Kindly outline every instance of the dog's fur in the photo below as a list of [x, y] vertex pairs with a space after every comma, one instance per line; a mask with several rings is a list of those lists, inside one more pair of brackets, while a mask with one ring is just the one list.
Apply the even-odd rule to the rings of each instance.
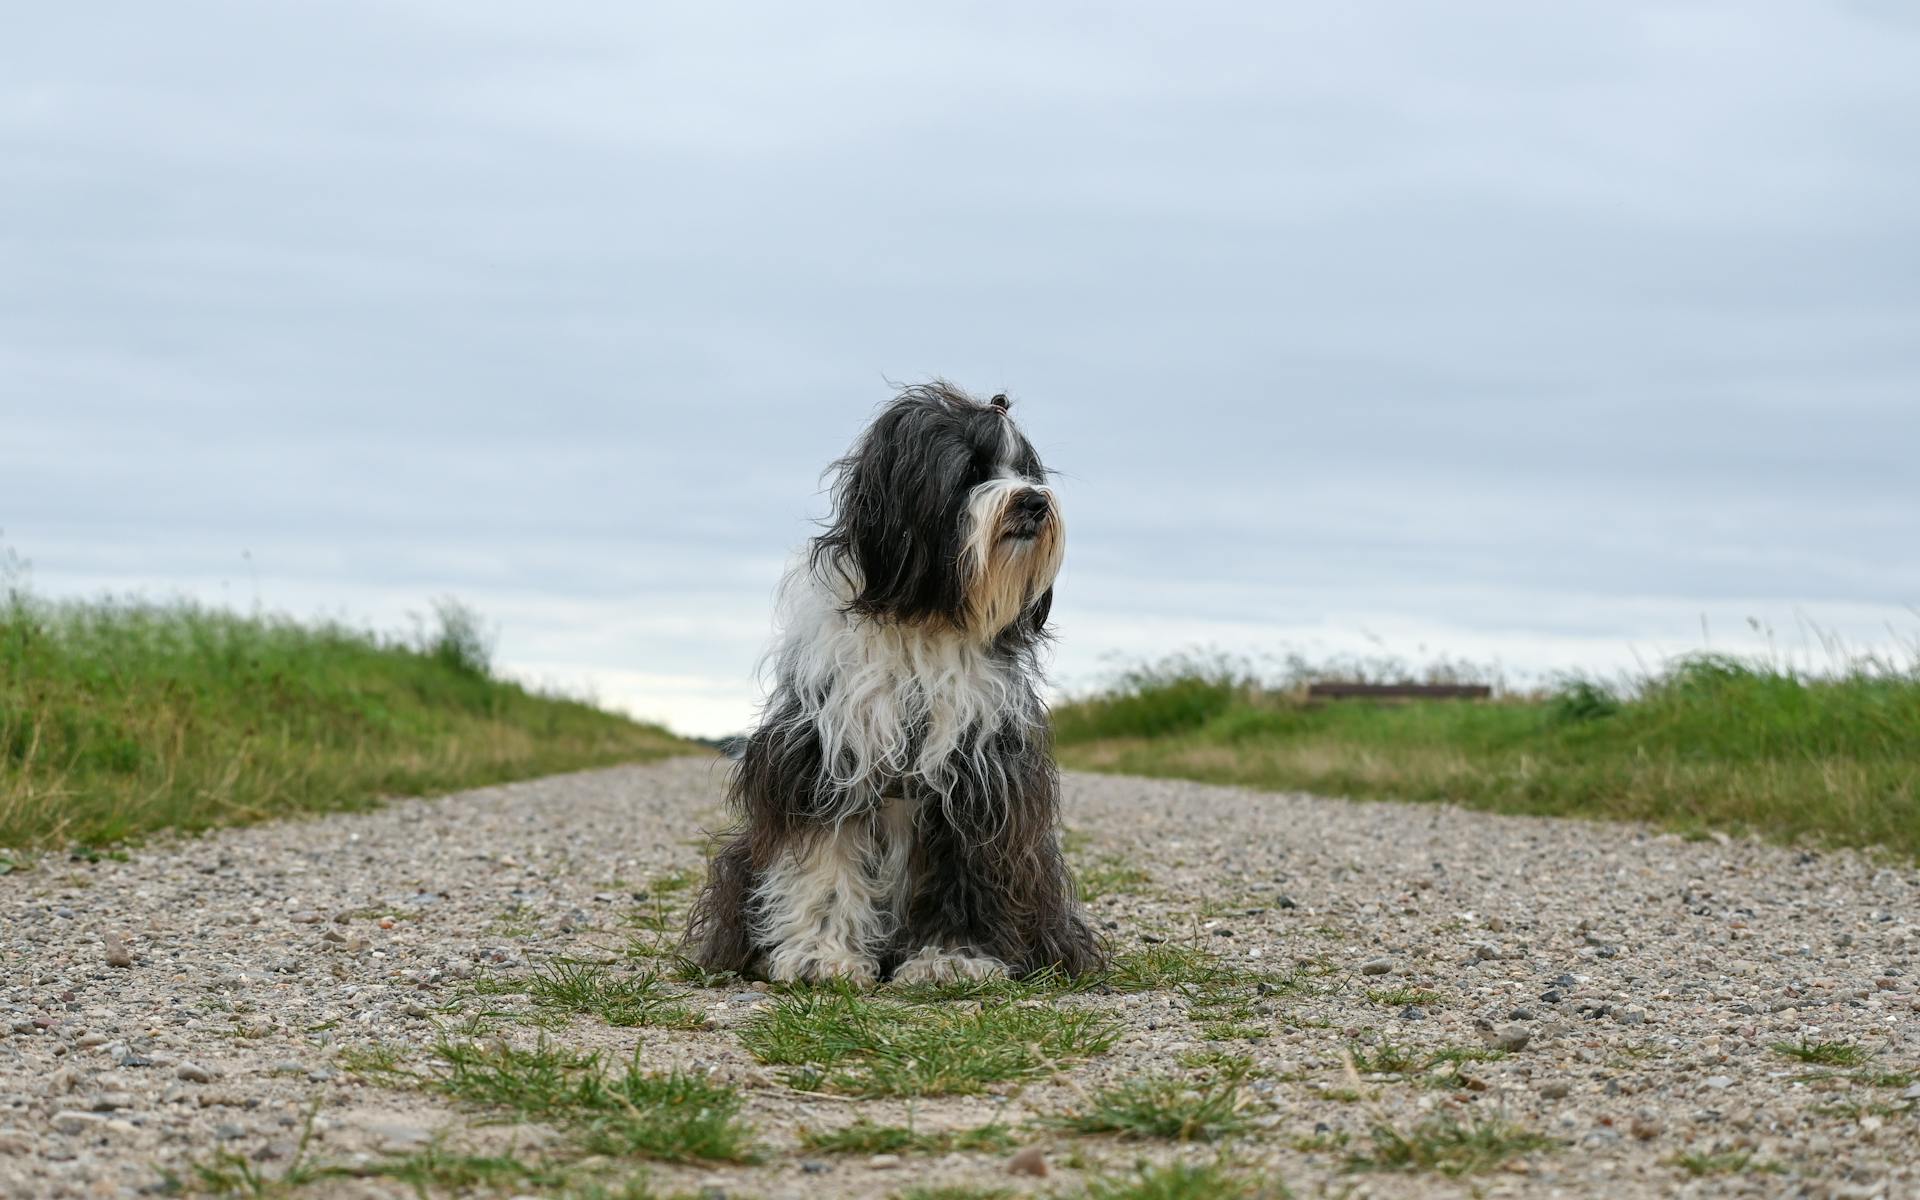
[[781, 584], [771, 696], [735, 770], [730, 794], [739, 821], [718, 850], [688, 926], [687, 950], [702, 966], [782, 981], [922, 982], [1057, 969], [1076, 974], [1102, 966], [1102, 953], [1076, 902], [1057, 836], [1058, 786], [1038, 660], [1064, 546], [1064, 527], [1044, 467], [998, 395], [985, 404], [938, 382], [905, 390], [884, 408], [849, 454], [834, 464], [833, 516]]

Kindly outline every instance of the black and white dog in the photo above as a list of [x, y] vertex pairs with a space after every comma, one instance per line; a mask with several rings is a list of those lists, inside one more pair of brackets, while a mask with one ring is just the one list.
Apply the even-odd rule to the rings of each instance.
[[782, 981], [925, 982], [1060, 969], [1075, 974], [1102, 966], [1102, 950], [1079, 909], [1057, 837], [1058, 788], [1038, 656], [1064, 551], [1064, 527], [1045, 469], [998, 395], [986, 404], [938, 381], [906, 390], [885, 407], [848, 455], [834, 464], [833, 515], [781, 584], [771, 695], [735, 771], [730, 795], [740, 821], [717, 852], [689, 925], [686, 949], [703, 966]]

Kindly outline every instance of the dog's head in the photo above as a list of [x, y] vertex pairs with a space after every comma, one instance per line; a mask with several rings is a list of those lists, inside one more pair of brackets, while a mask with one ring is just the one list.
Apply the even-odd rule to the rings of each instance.
[[1013, 421], [1004, 395], [983, 403], [944, 382], [908, 388], [886, 406], [848, 454], [834, 464], [834, 516], [812, 547], [815, 565], [833, 570], [846, 585], [849, 610], [880, 619], [939, 623], [984, 641], [996, 638], [1019, 622], [1036, 635], [1044, 624], [1064, 550], [1064, 529], [1056, 500], [1039, 457]]

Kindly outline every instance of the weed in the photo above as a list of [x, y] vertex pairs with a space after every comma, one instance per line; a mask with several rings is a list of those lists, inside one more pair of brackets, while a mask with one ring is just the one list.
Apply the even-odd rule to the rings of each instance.
[[1080, 1110], [1050, 1119], [1053, 1126], [1081, 1134], [1115, 1134], [1125, 1139], [1161, 1139], [1211, 1142], [1246, 1132], [1251, 1126], [1246, 1110], [1253, 1101], [1238, 1075], [1224, 1074], [1198, 1086], [1170, 1077], [1145, 1077], [1091, 1094]]
[[1856, 1067], [1864, 1065], [1871, 1056], [1864, 1048], [1846, 1042], [1809, 1042], [1803, 1037], [1797, 1042], [1774, 1042], [1771, 1047], [1775, 1052], [1810, 1064], [1841, 1067]]
[[881, 1153], [930, 1155], [964, 1151], [1004, 1153], [1019, 1145], [1010, 1127], [996, 1122], [970, 1129], [924, 1133], [911, 1127], [878, 1125], [862, 1117], [850, 1125], [826, 1131], [804, 1130], [800, 1141], [808, 1150], [831, 1154], [877, 1154]]
[[1784, 1173], [1784, 1168], [1777, 1164], [1756, 1160], [1750, 1152], [1738, 1151], [1727, 1151], [1712, 1153], [1682, 1153], [1670, 1160], [1671, 1164], [1695, 1177], [1717, 1176], [1755, 1172], [1770, 1173]]
[[542, 973], [526, 981], [527, 996], [534, 1005], [566, 1012], [596, 1016], [615, 1027], [660, 1027], [685, 1030], [703, 1027], [706, 1018], [666, 991], [656, 971], [618, 977], [604, 965], [569, 959], [551, 961]]
[[1161, 1166], [1141, 1166], [1133, 1175], [1101, 1178], [1090, 1181], [1087, 1192], [1088, 1200], [1278, 1200], [1287, 1193], [1280, 1184], [1249, 1174], [1234, 1173], [1226, 1163], [1196, 1164], [1173, 1163]]
[[1524, 1154], [1558, 1146], [1554, 1140], [1502, 1121], [1474, 1119], [1464, 1123], [1448, 1118], [1432, 1118], [1405, 1132], [1385, 1124], [1375, 1124], [1370, 1131], [1372, 1151], [1352, 1153], [1345, 1163], [1353, 1171], [1383, 1171], [1436, 1172], [1452, 1176], [1489, 1172]]
[[1391, 989], [1369, 989], [1364, 994], [1370, 1002], [1387, 1007], [1400, 1008], [1411, 1006], [1430, 1008], [1439, 1006], [1442, 1002], [1441, 994], [1430, 990], [1410, 987], [1399, 987]]
[[828, 1090], [861, 1096], [923, 1096], [979, 1093], [993, 1083], [1038, 1076], [1063, 1063], [1106, 1051], [1120, 1035], [1117, 1021], [1089, 1010], [1005, 1002], [966, 1007], [915, 1004], [863, 997], [845, 989], [788, 994], [754, 1016], [740, 1031], [742, 1043], [760, 1062], [793, 1067], [784, 1074], [790, 1085], [802, 1090]]
[[519, 1117], [553, 1122], [566, 1128], [577, 1145], [593, 1154], [648, 1157], [666, 1161], [752, 1161], [751, 1131], [736, 1118], [742, 1100], [733, 1088], [681, 1073], [643, 1074], [634, 1065], [616, 1077], [607, 1071], [598, 1055], [556, 1048], [544, 1042], [529, 1050], [498, 1044], [484, 1046], [442, 1041], [436, 1052], [447, 1070], [430, 1084], [453, 1099], [479, 1106], [505, 1110]]

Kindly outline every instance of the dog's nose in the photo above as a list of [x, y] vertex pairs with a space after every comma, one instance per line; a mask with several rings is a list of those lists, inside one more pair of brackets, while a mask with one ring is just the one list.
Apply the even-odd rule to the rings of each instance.
[[1036, 489], [1028, 489], [1018, 494], [1014, 499], [1012, 507], [1014, 513], [1022, 517], [1036, 519], [1044, 517], [1049, 513], [1051, 504], [1048, 494]]

